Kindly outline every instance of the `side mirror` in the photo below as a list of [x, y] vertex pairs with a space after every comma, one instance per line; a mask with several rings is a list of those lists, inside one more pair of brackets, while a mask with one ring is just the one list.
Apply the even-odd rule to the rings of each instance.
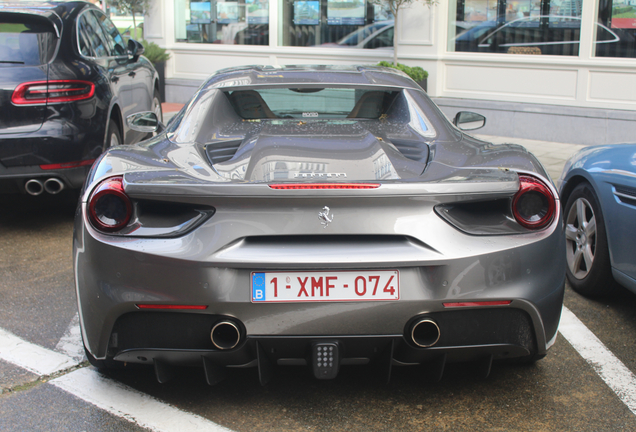
[[462, 130], [466, 131], [475, 130], [483, 127], [486, 123], [486, 118], [482, 115], [476, 113], [463, 111], [457, 113], [453, 121], [453, 124]]
[[128, 54], [132, 59], [133, 61], [137, 61], [140, 55], [144, 53], [144, 46], [139, 42], [135, 40], [129, 38], [127, 46]]
[[139, 132], [152, 133], [156, 132], [160, 133], [165, 130], [165, 126], [159, 121], [157, 115], [153, 112], [147, 111], [130, 115], [126, 118], [127, 124], [131, 129]]

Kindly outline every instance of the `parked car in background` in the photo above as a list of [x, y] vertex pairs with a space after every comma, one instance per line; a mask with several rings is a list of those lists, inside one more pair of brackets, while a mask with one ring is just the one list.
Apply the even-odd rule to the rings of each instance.
[[581, 150], [568, 161], [559, 180], [566, 230], [567, 277], [573, 289], [585, 295], [593, 297], [608, 295], [615, 291], [615, 281], [636, 293], [636, 144], [620, 144], [588, 147]]
[[[566, 55], [578, 55], [579, 52], [581, 17], [554, 15], [538, 15], [536, 16], [524, 17], [509, 21], [485, 21], [457, 35], [455, 39], [455, 51], [471, 51], [522, 54]], [[619, 29], [611, 29], [600, 23], [595, 23], [596, 29], [596, 35], [595, 46], [617, 44], [621, 39], [617, 33]]]
[[[375, 363], [386, 380], [393, 366], [418, 365], [439, 379], [447, 362], [476, 362], [480, 374], [488, 375], [493, 360], [534, 361], [543, 357], [556, 338], [565, 284], [565, 241], [557, 192], [539, 161], [519, 145], [492, 145], [463, 133], [484, 126], [485, 118], [477, 113], [459, 112], [452, 125], [420, 87], [403, 73], [387, 67], [323, 66], [246, 66], [221, 70], [206, 81], [164, 131], [142, 145], [113, 147], [93, 166], [82, 194], [74, 232], [74, 263], [82, 332], [89, 361], [100, 368], [133, 363], [152, 365], [161, 383], [170, 377], [171, 365], [200, 365], [210, 385], [222, 380], [229, 367], [258, 367], [261, 382], [268, 382], [276, 365], [307, 365], [318, 379], [335, 378], [341, 366]], [[161, 129], [153, 112], [131, 116], [131, 125], [146, 133]]]
[[324, 43], [320, 46], [359, 48], [373, 49], [382, 48], [393, 48], [394, 23], [393, 19], [388, 21], [382, 21], [370, 24], [358, 29], [339, 40], [335, 43]]
[[0, 192], [26, 192], [35, 196], [45, 192], [55, 194], [66, 188], [79, 188], [94, 160], [107, 148], [117, 144], [138, 142], [148, 135], [128, 128], [124, 120], [129, 114], [151, 110], [161, 117], [158, 75], [151, 63], [142, 56], [143, 46], [132, 39], [126, 45], [118, 30], [99, 8], [84, 2], [18, 3], [0, 4]]

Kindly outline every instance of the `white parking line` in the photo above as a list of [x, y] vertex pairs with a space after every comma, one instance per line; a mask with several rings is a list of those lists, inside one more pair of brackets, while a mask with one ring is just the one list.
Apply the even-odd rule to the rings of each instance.
[[559, 331], [605, 382], [618, 396], [632, 412], [636, 415], [636, 376], [617, 358], [605, 346], [571, 311], [564, 306], [559, 327]]
[[83, 368], [50, 381], [54, 385], [118, 417], [122, 417], [143, 427], [159, 432], [200, 431], [223, 432], [231, 431], [200, 416], [185, 412], [106, 377], [91, 369]]
[[66, 355], [72, 358], [79, 363], [86, 360], [79, 323], [79, 315], [76, 313], [70, 323], [66, 331], [56, 346], [55, 351]]
[[[230, 432], [232, 431], [200, 416], [183, 411], [106, 377], [91, 368], [81, 368], [48, 382], [67, 392], [118, 417], [124, 418], [140, 426], [159, 432], [197, 431]], [[7, 361], [41, 376], [50, 375], [79, 364], [70, 357], [28, 342], [0, 328], [0, 359]]]
[[50, 375], [57, 372], [74, 366], [79, 363], [67, 356], [30, 343], [0, 328], [0, 358], [8, 362], [12, 363], [38, 375]]
[[[83, 368], [51, 380], [50, 383], [67, 392], [116, 416], [124, 418], [138, 425], [158, 432], [195, 431], [230, 432], [230, 430], [197, 415], [186, 412], [108, 378], [89, 368]], [[618, 396], [632, 412], [636, 415], [636, 376], [617, 358], [600, 341], [571, 311], [564, 306], [562, 313], [559, 331]], [[32, 344], [0, 328], [0, 358], [40, 375], [47, 375], [64, 370], [77, 364], [71, 357]]]

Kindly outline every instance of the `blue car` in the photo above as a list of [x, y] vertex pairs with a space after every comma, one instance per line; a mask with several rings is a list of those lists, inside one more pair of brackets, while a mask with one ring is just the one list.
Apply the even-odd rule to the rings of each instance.
[[636, 293], [636, 144], [619, 144], [588, 147], [580, 151], [569, 159], [558, 182], [566, 227], [566, 239], [567, 277], [573, 289], [581, 294], [593, 297], [609, 295], [616, 289], [616, 282]]

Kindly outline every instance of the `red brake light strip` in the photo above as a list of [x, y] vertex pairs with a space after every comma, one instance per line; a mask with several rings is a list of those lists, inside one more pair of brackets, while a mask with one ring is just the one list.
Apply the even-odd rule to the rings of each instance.
[[443, 303], [443, 306], [448, 308], [453, 307], [466, 307], [489, 306], [503, 306], [511, 304], [512, 300], [502, 300], [500, 301], [479, 301], [469, 302], [451, 302]]
[[140, 309], [153, 309], [158, 310], [156, 309], [171, 310], [203, 310], [207, 309], [208, 305], [184, 305], [162, 304], [135, 304]]
[[50, 164], [40, 165], [40, 168], [44, 170], [61, 169], [75, 168], [84, 166], [88, 166], [92, 165], [95, 159], [91, 159], [89, 160], [78, 161], [55, 164]]
[[372, 183], [284, 183], [282, 184], [273, 184], [269, 185], [270, 188], [278, 190], [320, 190], [329, 189], [333, 190], [352, 189], [375, 189], [380, 187], [380, 184]]

